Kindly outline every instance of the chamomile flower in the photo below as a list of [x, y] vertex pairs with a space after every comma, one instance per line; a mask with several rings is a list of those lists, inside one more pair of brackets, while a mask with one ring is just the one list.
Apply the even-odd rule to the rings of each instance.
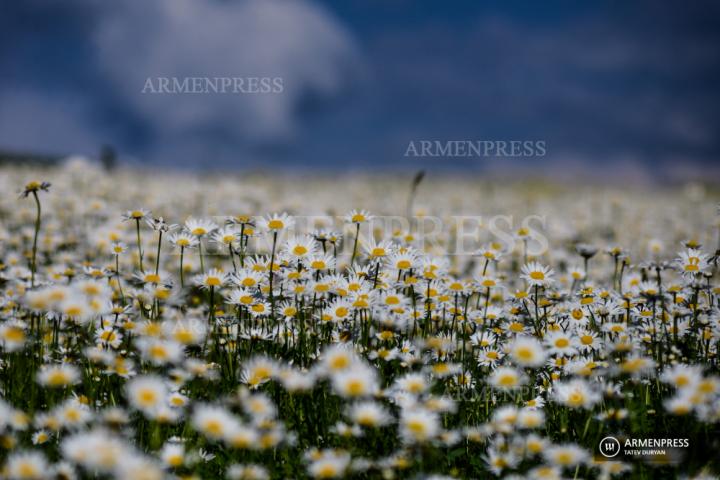
[[676, 261], [684, 275], [694, 276], [703, 273], [709, 268], [708, 255], [704, 254], [699, 249], [688, 248], [688, 249], [679, 253], [679, 256]]
[[181, 443], [169, 442], [164, 445], [159, 454], [160, 459], [166, 467], [176, 468], [182, 466], [185, 461], [185, 448]]
[[80, 373], [78, 369], [71, 365], [63, 364], [61, 365], [45, 365], [40, 371], [37, 376], [38, 383], [41, 385], [52, 388], [66, 387], [78, 383], [80, 380]]
[[195, 430], [211, 440], [221, 440], [236, 421], [232, 414], [222, 407], [201, 404], [195, 407], [191, 420]]
[[340, 345], [328, 347], [323, 353], [318, 368], [322, 374], [335, 374], [350, 369], [359, 364], [359, 359], [353, 350], [348, 347]]
[[347, 214], [343, 217], [345, 222], [358, 224], [359, 223], [365, 223], [371, 221], [374, 217], [366, 210], [361, 210], [353, 209]]
[[225, 247], [232, 246], [238, 239], [239, 233], [237, 229], [234, 225], [230, 225], [223, 227], [219, 228], [212, 233], [210, 237], [211, 241]]
[[547, 287], [553, 284], [554, 280], [553, 279], [554, 271], [550, 267], [544, 266], [536, 262], [532, 262], [522, 266], [522, 271], [521, 278], [527, 281], [529, 286], [534, 287]]
[[574, 467], [589, 460], [589, 455], [587, 451], [576, 445], [572, 444], [563, 444], [561, 445], [554, 445], [549, 447], [543, 452], [543, 456], [548, 463], [564, 468], [567, 467]]
[[3, 350], [7, 352], [14, 352], [22, 349], [26, 341], [25, 324], [19, 321], [11, 320], [0, 324], [0, 340]]
[[184, 225], [186, 230], [192, 235], [197, 238], [202, 237], [211, 233], [218, 228], [218, 225], [212, 221], [207, 219], [197, 219], [191, 217], [186, 220]]
[[332, 382], [333, 390], [339, 395], [346, 398], [360, 398], [373, 395], [377, 392], [379, 387], [376, 373], [374, 369], [368, 366], [358, 363], [349, 368], [340, 371], [333, 374], [331, 378]]
[[702, 378], [702, 371], [699, 367], [681, 364], [670, 367], [666, 367], [660, 376], [660, 380], [677, 388], [692, 388], [700, 382]]
[[391, 421], [392, 417], [386, 409], [376, 402], [370, 401], [364, 401], [353, 404], [350, 408], [348, 415], [353, 422], [363, 427], [374, 428], [380, 427], [386, 425]]
[[177, 363], [181, 361], [183, 357], [183, 352], [181, 344], [172, 340], [165, 340], [157, 338], [141, 338], [135, 342], [142, 355], [143, 359], [159, 366], [168, 364]]
[[587, 382], [580, 379], [575, 379], [567, 382], [558, 382], [553, 387], [553, 397], [555, 401], [568, 407], [575, 409], [579, 408], [586, 409], [590, 409], [600, 401], [601, 397], [600, 393]]
[[196, 248], [199, 242], [198, 237], [194, 235], [187, 231], [179, 231], [181, 232], [172, 233], [168, 238], [169, 242], [174, 246], [178, 248], [185, 249], [192, 249]]
[[423, 443], [433, 439], [440, 433], [440, 423], [437, 414], [424, 409], [415, 408], [403, 411], [400, 420], [400, 433], [402, 438], [405, 442], [410, 444]]
[[49, 468], [46, 458], [42, 453], [35, 451], [22, 451], [10, 454], [5, 467], [8, 478], [14, 480], [23, 480], [40, 479], [45, 478]]
[[251, 388], [256, 388], [262, 384], [268, 382], [277, 373], [277, 366], [275, 362], [266, 357], [259, 356], [253, 358], [246, 362], [241, 377], [241, 381], [246, 384]]
[[199, 275], [195, 277], [195, 284], [199, 286], [204, 289], [216, 288], [218, 289], [223, 287], [227, 283], [228, 277], [225, 273], [218, 269], [212, 269], [207, 272], [203, 274]]
[[258, 227], [264, 231], [276, 233], [284, 230], [293, 228], [295, 223], [292, 217], [285, 213], [274, 214], [263, 217], [258, 217], [256, 220]]
[[524, 375], [519, 371], [513, 368], [507, 367], [497, 367], [491, 374], [488, 380], [489, 384], [494, 387], [503, 390], [512, 390], [520, 387], [525, 383], [526, 379]]
[[548, 348], [547, 352], [551, 355], [566, 356], [572, 356], [576, 354], [573, 338], [569, 334], [561, 330], [557, 331], [553, 331], [546, 336], [544, 340]]
[[163, 381], [160, 377], [152, 375], [137, 376], [126, 384], [126, 392], [130, 405], [144, 413], [152, 415], [156, 414], [165, 403], [168, 395], [168, 390]]
[[517, 336], [509, 348], [509, 355], [517, 365], [525, 367], [537, 367], [543, 364], [546, 357], [546, 353], [541, 343], [533, 337], [527, 336]]
[[314, 238], [310, 236], [301, 236], [288, 239], [283, 249], [286, 255], [292, 259], [292, 262], [296, 262], [302, 260], [310, 258], [315, 254], [317, 246]]
[[132, 220], [136, 221], [143, 220], [147, 218], [151, 217], [151, 212], [144, 208], [138, 208], [136, 209], [127, 211], [123, 215], [123, 220]]
[[313, 478], [320, 479], [342, 478], [347, 470], [350, 463], [351, 458], [349, 454], [344, 452], [327, 450], [320, 452], [315, 456], [311, 456], [311, 462], [308, 468], [308, 472]]

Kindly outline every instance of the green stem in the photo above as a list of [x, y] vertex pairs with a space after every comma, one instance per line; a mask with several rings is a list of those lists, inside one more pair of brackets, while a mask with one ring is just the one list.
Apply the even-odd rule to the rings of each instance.
[[352, 267], [354, 263], [357, 251], [358, 240], [359, 238], [360, 223], [356, 223], [356, 231], [353, 249], [351, 260], [350, 267]]
[[183, 267], [184, 253], [184, 247], [181, 246], [180, 261], [180, 270], [181, 288], [184, 287], [184, 271]]
[[140, 219], [136, 219], [136, 225], [137, 245], [138, 253], [139, 258], [138, 260], [140, 272], [144, 273], [143, 258], [143, 253], [141, 245], [140, 223]]
[[274, 317], [274, 296], [273, 289], [274, 267], [274, 263], [276, 247], [277, 237], [277, 231], [273, 231], [273, 242], [272, 246], [271, 257], [269, 267], [269, 292], [271, 304], [271, 317]]
[[201, 271], [204, 275], [205, 272], [203, 255], [202, 246], [202, 237], [200, 237], [198, 243], [200, 262], [201, 267]]
[[156, 260], [155, 273], [157, 276], [159, 272], [160, 257], [161, 253], [161, 246], [163, 233], [161, 229], [159, 232]]
[[35, 223], [35, 229], [34, 236], [32, 253], [31, 274], [31, 288], [33, 288], [35, 284], [35, 276], [37, 269], [36, 256], [37, 258], [37, 244], [38, 238], [41, 222], [41, 205], [36, 191], [33, 191], [32, 194], [36, 203], [37, 211]]
[[121, 280], [119, 266], [119, 255], [116, 255], [116, 276], [118, 284], [119, 292], [120, 290], [122, 304], [125, 305], [125, 299], [121, 284]]

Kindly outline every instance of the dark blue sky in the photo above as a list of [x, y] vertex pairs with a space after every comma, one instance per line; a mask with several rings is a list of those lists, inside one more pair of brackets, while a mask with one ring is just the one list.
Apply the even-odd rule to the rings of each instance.
[[[232, 1], [173, 0], [113, 2], [94, 0], [32, 0], [4, 3], [0, 23], [0, 149], [94, 154], [102, 143], [112, 143], [125, 158], [181, 167], [222, 168], [306, 168], [414, 170], [420, 168], [518, 174], [598, 175], [674, 179], [705, 174], [705, 178], [718, 179], [720, 146], [720, 5], [716, 2], [605, 1], [589, 2], [550, 1], [270, 0]], [[143, 95], [144, 80], [160, 76], [280, 76], [285, 86], [283, 93], [266, 95]], [[412, 140], [544, 140], [548, 146], [545, 158], [408, 158], [403, 155]]]

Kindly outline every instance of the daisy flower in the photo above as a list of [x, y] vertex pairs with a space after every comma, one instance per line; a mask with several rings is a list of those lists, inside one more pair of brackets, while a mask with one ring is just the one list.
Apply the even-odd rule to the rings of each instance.
[[532, 287], [547, 287], [551, 286], [554, 280], [553, 279], [554, 271], [549, 267], [544, 266], [536, 262], [530, 262], [522, 267], [521, 272], [522, 270], [521, 278], [528, 282], [528, 285]]
[[129, 403], [135, 408], [146, 413], [155, 414], [166, 402], [168, 395], [168, 390], [163, 381], [160, 377], [153, 375], [144, 375], [133, 378], [126, 385], [126, 393]]
[[241, 377], [241, 381], [252, 388], [256, 388], [260, 385], [270, 380], [277, 373], [277, 366], [275, 362], [267, 357], [257, 356], [246, 362]]
[[423, 443], [433, 439], [439, 434], [441, 429], [439, 419], [437, 414], [424, 409], [413, 408], [405, 410], [401, 413], [400, 426], [400, 434], [404, 442], [410, 444]]
[[183, 231], [179, 232], [173, 233], [168, 237], [170, 243], [174, 246], [178, 248], [187, 249], [191, 249], [196, 248], [199, 242], [197, 237], [187, 231]]
[[207, 272], [203, 274], [197, 275], [194, 280], [195, 284], [199, 286], [204, 289], [216, 288], [220, 288], [224, 286], [228, 280], [228, 275], [218, 269], [212, 269]]
[[276, 233], [283, 230], [290, 229], [295, 225], [294, 219], [286, 213], [282, 213], [280, 214], [272, 214], [265, 217], [258, 217], [256, 221], [259, 228], [265, 231]]
[[78, 383], [81, 377], [79, 369], [71, 365], [64, 364], [62, 365], [46, 365], [37, 373], [37, 380], [40, 385], [52, 388], [64, 387]]
[[568, 357], [575, 355], [577, 353], [574, 345], [573, 338], [567, 333], [559, 330], [551, 332], [544, 338], [544, 342], [548, 348], [547, 352], [551, 355], [565, 356]]
[[353, 209], [347, 214], [343, 217], [345, 222], [357, 224], [361, 223], [365, 223], [371, 221], [374, 217], [366, 210], [359, 210]]
[[681, 364], [678, 364], [670, 367], [666, 367], [660, 376], [661, 381], [672, 385], [677, 388], [691, 388], [699, 383], [702, 378], [702, 369], [697, 366]]
[[139, 221], [151, 216], [151, 211], [144, 208], [138, 208], [138, 209], [126, 211], [122, 216], [123, 220], [128, 221], [128, 220]]
[[543, 364], [547, 355], [541, 343], [533, 337], [527, 336], [518, 336], [510, 346], [508, 350], [510, 356], [517, 365], [525, 367], [538, 367]]
[[211, 220], [207, 219], [198, 219], [190, 217], [185, 222], [185, 228], [189, 233], [197, 238], [199, 238], [209, 234], [218, 228], [218, 225]]
[[376, 371], [371, 367], [359, 363], [333, 374], [331, 378], [333, 389], [337, 394], [345, 398], [357, 398], [370, 396], [375, 394], [378, 390], [379, 386]]
[[351, 405], [348, 414], [349, 418], [355, 423], [363, 427], [374, 428], [380, 427], [388, 424], [392, 419], [392, 417], [386, 409], [376, 402], [370, 401], [365, 401]]
[[10, 454], [5, 467], [6, 473], [9, 479], [16, 480], [24, 480], [41, 479], [46, 478], [49, 467], [45, 456], [41, 453], [37, 451], [23, 451]]
[[587, 451], [574, 444], [562, 444], [548, 447], [543, 453], [544, 459], [550, 464], [565, 468], [574, 467], [588, 461], [590, 457]]
[[697, 249], [689, 248], [686, 251], [680, 252], [676, 262], [684, 275], [694, 276], [705, 272], [709, 267], [709, 256]]
[[591, 387], [589, 383], [581, 379], [575, 379], [567, 382], [558, 382], [553, 385], [553, 399], [557, 402], [571, 408], [577, 408], [590, 409], [595, 405], [601, 401], [601, 394]]
[[211, 241], [221, 245], [231, 246], [238, 238], [239, 233], [234, 225], [230, 225], [218, 229], [213, 232], [210, 237]]
[[202, 404], [195, 407], [191, 420], [193, 427], [197, 431], [206, 437], [212, 440], [221, 440], [226, 434], [230, 426], [237, 422], [231, 413], [221, 407], [206, 404]]
[[293, 238], [287, 240], [284, 246], [283, 251], [290, 259], [294, 263], [300, 260], [309, 258], [315, 254], [317, 246], [314, 238], [310, 236], [302, 236]]
[[507, 367], [499, 367], [493, 371], [488, 380], [489, 385], [502, 390], [510, 390], [518, 388], [524, 384], [526, 380], [525, 376], [519, 371], [513, 368]]
[[307, 471], [313, 478], [322, 479], [339, 478], [343, 477], [350, 464], [351, 456], [347, 452], [332, 450], [326, 450], [313, 457]]

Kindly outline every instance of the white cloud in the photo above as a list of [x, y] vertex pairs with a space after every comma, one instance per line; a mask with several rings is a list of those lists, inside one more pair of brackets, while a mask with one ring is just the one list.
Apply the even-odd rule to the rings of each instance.
[[[124, 112], [132, 119], [120, 118], [118, 124], [131, 121], [141, 126], [146, 142], [140, 157], [169, 161], [158, 157], [190, 150], [196, 155], [239, 152], [257, 145], [289, 144], [301, 131], [301, 116], [297, 113], [306, 103], [322, 104], [331, 102], [353, 88], [364, 71], [363, 62], [351, 35], [325, 10], [310, 0], [245, 0], [232, 2], [217, 0], [168, 0], [113, 2], [93, 0], [71, 0], [66, 7], [91, 25], [86, 39], [91, 56], [83, 70], [96, 72], [105, 85], [99, 85], [98, 92], [111, 92], [114, 98], [109, 100], [106, 93], [89, 92], [69, 93], [68, 89], [39, 88], [0, 92], [0, 126], [0, 142], [25, 149], [80, 150], [94, 151], [107, 140], [122, 145], [120, 138], [109, 136], [101, 118], [107, 118], [107, 101], [122, 104]], [[282, 77], [283, 92], [278, 94], [209, 94], [153, 95], [141, 93], [147, 77], [166, 77], [219, 76], [242, 77]], [[12, 124], [12, 118], [19, 113], [25, 119], [22, 127]], [[38, 119], [44, 111], [48, 113], [36, 123], [29, 118]]]
[[[171, 141], [179, 136], [212, 130], [219, 134], [246, 140], [283, 140], [293, 135], [297, 127], [296, 110], [309, 94], [321, 99], [333, 98], [345, 90], [359, 67], [359, 57], [350, 36], [335, 20], [314, 4], [301, 0], [249, 0], [238, 2], [179, 0], [161, 0], [156, 2], [115, 2], [99, 25], [95, 38], [100, 66], [107, 72], [122, 98], [155, 129], [163, 141]], [[246, 77], [255, 76], [282, 77], [284, 90], [278, 94], [215, 94], [149, 95], [140, 93], [147, 77], [170, 77], [215, 76]]]

